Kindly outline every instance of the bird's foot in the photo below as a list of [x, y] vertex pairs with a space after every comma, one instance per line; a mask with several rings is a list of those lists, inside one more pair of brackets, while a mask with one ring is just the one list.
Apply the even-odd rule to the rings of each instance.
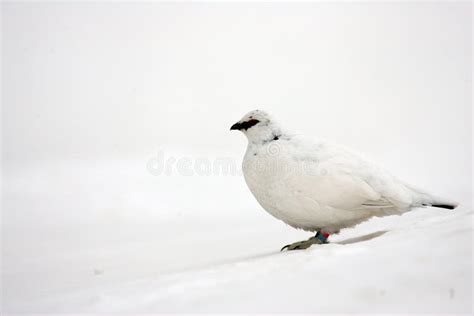
[[317, 232], [315, 236], [312, 237], [307, 240], [297, 242], [287, 245], [286, 245], [280, 250], [282, 251], [286, 249], [289, 250], [300, 250], [309, 248], [311, 245], [316, 244], [324, 244], [328, 243], [327, 238], [328, 240], [329, 234], [325, 232], [320, 231], [322, 232]]

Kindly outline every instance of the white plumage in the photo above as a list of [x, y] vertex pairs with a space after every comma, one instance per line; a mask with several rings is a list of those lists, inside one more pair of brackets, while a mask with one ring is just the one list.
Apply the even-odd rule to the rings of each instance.
[[437, 198], [414, 188], [397, 179], [384, 170], [344, 147], [321, 141], [313, 141], [286, 133], [270, 115], [262, 111], [256, 110], [247, 114], [230, 129], [240, 130], [248, 137], [248, 145], [243, 162], [243, 170], [246, 183], [261, 206], [273, 216], [296, 228], [312, 231], [325, 231], [331, 233], [336, 233], [343, 228], [351, 227], [374, 216], [382, 216], [405, 213], [415, 207], [433, 206], [451, 209], [456, 207], [455, 203]]

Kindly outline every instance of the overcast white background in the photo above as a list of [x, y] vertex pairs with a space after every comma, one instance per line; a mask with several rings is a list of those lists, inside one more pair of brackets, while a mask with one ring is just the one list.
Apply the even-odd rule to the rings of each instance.
[[[459, 201], [471, 212], [472, 136], [472, 4], [468, 2], [311, 3], [297, 4], [275, 3], [247, 4], [17, 3], [2, 3], [2, 290], [4, 311], [108, 311], [113, 310], [176, 311], [207, 310], [201, 300], [166, 305], [131, 302], [127, 306], [115, 305], [115, 294], [103, 294], [104, 283], [116, 289], [139, 278], [156, 279], [172, 270], [186, 270], [249, 255], [259, 255], [278, 249], [285, 243], [308, 237], [271, 218], [255, 203], [241, 176], [154, 176], [147, 169], [147, 164], [161, 150], [168, 157], [209, 158], [228, 157], [239, 166], [247, 143], [245, 137], [228, 128], [255, 107], [270, 112], [292, 131], [341, 143], [363, 152], [411, 184]], [[363, 307], [345, 310], [335, 303], [301, 311], [373, 311]], [[444, 305], [444, 312], [467, 311], [469, 295], [457, 305]], [[400, 296], [377, 310], [389, 313], [404, 304]], [[426, 305], [405, 305], [407, 311], [426, 311], [436, 296], [426, 298]], [[273, 311], [255, 301], [247, 301], [247, 311]], [[63, 306], [55, 301], [60, 294], [77, 292]], [[232, 303], [222, 305], [219, 311], [232, 311]], [[472, 262], [468, 253], [463, 258]]]

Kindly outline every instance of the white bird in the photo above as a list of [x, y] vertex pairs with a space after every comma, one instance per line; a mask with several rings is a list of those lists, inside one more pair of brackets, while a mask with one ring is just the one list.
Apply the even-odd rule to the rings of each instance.
[[312, 244], [327, 243], [328, 235], [338, 233], [341, 229], [352, 227], [372, 217], [406, 213], [416, 207], [424, 207], [429, 206], [450, 209], [457, 207], [456, 203], [433, 196], [414, 188], [399, 180], [386, 171], [346, 148], [322, 141], [312, 141], [287, 133], [266, 111], [254, 110], [245, 115], [240, 121], [231, 126], [231, 130], [239, 130], [245, 134], [248, 139], [248, 145], [243, 161], [243, 172], [246, 183], [261, 206], [270, 214], [295, 228], [315, 232], [315, 236], [307, 240], [284, 246], [289, 250], [309, 248]]

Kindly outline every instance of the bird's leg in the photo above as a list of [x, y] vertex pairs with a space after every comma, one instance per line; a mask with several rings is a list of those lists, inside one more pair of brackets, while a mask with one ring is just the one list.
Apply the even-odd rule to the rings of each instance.
[[329, 243], [328, 239], [330, 235], [328, 232], [321, 230], [316, 233], [315, 238], [319, 239], [323, 245]]
[[308, 239], [303, 241], [297, 242], [284, 246], [281, 250], [282, 251], [286, 249], [289, 250], [296, 250], [309, 248], [311, 245], [316, 244], [324, 244], [328, 243], [328, 241], [329, 233], [319, 230], [321, 231], [317, 231], [316, 235]]

